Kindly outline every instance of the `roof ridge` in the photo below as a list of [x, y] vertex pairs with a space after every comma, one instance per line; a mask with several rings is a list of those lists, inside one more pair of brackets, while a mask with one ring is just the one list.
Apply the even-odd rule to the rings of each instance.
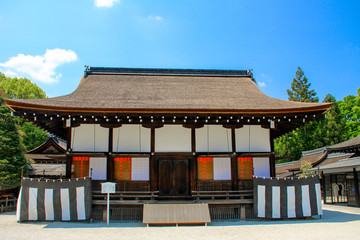
[[311, 150], [305, 151], [302, 152], [302, 156], [306, 156], [320, 153], [324, 153], [326, 151], [326, 147], [322, 147], [320, 148]]
[[85, 66], [84, 77], [86, 77], [89, 75], [149, 75], [182, 76], [206, 76], [239, 77], [251, 77], [253, 81], [255, 81], [253, 77], [252, 69], [244, 70], [231, 70], [209, 69], [185, 69], [163, 68], [125, 68], [103, 67], [95, 67]]

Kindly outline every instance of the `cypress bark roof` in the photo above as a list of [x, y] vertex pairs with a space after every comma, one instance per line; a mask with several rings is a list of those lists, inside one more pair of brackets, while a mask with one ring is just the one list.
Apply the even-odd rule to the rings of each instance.
[[243, 113], [298, 113], [317, 111], [325, 111], [332, 106], [327, 103], [309, 103], [286, 101], [272, 98], [261, 92], [253, 78], [250, 71], [199, 70], [150, 69], [92, 68], [88, 68], [82, 78], [78, 87], [73, 93], [64, 96], [44, 99], [6, 100], [7, 105], [11, 107], [49, 110], [68, 111], [111, 112], [186, 112]]
[[327, 150], [331, 152], [355, 152], [360, 150], [360, 135], [358, 136], [353, 138], [349, 140], [327, 147]]

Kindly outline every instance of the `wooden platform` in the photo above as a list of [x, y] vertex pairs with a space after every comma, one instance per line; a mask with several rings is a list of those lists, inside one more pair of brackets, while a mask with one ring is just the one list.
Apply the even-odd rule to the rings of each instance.
[[208, 204], [204, 203], [200, 204], [144, 204], [143, 215], [143, 223], [150, 225], [176, 225], [181, 224], [185, 225], [190, 224], [203, 224], [207, 225], [207, 223], [211, 222], [209, 208]]

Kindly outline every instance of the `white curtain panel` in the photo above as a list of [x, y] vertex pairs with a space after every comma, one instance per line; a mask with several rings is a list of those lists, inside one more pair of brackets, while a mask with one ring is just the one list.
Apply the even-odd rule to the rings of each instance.
[[131, 165], [131, 180], [136, 181], [149, 181], [149, 158], [132, 158]]
[[80, 220], [84, 220], [86, 219], [85, 202], [85, 188], [83, 187], [77, 187], [76, 190], [76, 195], [77, 213], [77, 219]]
[[70, 206], [69, 189], [67, 188], [63, 188], [61, 189], [60, 190], [60, 197], [61, 205], [62, 221], [69, 221], [71, 216], [70, 215]]
[[38, 189], [36, 188], [29, 188], [29, 200], [28, 215], [28, 219], [31, 220], [36, 220], [38, 219], [37, 212], [37, 203]]
[[296, 217], [296, 213], [295, 196], [295, 187], [293, 186], [288, 186], [287, 189], [287, 210], [288, 218], [294, 218]]
[[231, 180], [231, 169], [230, 158], [213, 158], [213, 174], [214, 180]]
[[90, 172], [92, 168], [92, 179], [95, 180], [106, 180], [107, 176], [107, 159], [105, 158], [95, 157], [91, 157], [90, 160], [90, 165], [89, 170]]
[[272, 218], [280, 218], [281, 214], [280, 209], [280, 187], [278, 186], [273, 186], [272, 189]]
[[302, 196], [302, 204], [303, 216], [311, 216], [311, 211], [310, 198], [309, 189], [309, 185], [303, 185], [301, 186]]
[[45, 220], [49, 220], [50, 221], [54, 220], [54, 212], [53, 195], [53, 189], [45, 189], [44, 201], [45, 215]]

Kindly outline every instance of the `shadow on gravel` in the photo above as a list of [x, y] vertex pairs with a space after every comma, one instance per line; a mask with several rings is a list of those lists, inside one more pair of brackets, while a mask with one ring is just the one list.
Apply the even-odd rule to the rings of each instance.
[[[208, 224], [208, 227], [225, 226], [233, 226], [256, 225], [278, 225], [289, 224], [330, 223], [342, 223], [356, 221], [360, 221], [360, 213], [351, 213], [343, 212], [336, 210], [330, 210], [326, 209], [328, 210], [323, 210], [323, 214], [322, 218], [316, 216], [312, 218], [304, 219], [296, 219], [274, 220], [270, 220], [258, 219], [242, 221], [214, 221]], [[61, 228], [65, 229], [84, 228], [146, 228], [146, 225], [138, 222], [121, 222], [111, 221], [109, 227], [103, 222], [95, 222], [91, 223], [86, 221], [87, 222], [23, 222], [20, 224], [29, 224], [44, 225], [44, 228]], [[205, 227], [202, 225], [196, 225], [194, 226], [178, 226], [181, 227]], [[15, 215], [15, 212], [11, 212], [9, 213], [3, 213], [0, 215]], [[149, 228], [158, 228], [163, 226], [152, 226]], [[169, 227], [175, 227], [174, 225]]]
[[323, 217], [316, 216], [311, 218], [303, 219], [293, 219], [273, 220], [257, 219], [245, 221], [223, 222], [212, 222], [209, 226], [226, 226], [247, 225], [272, 225], [293, 224], [297, 224], [320, 223], [340, 223], [356, 221], [360, 221], [360, 214], [353, 213], [346, 213], [337, 211], [329, 210], [323, 210]]

